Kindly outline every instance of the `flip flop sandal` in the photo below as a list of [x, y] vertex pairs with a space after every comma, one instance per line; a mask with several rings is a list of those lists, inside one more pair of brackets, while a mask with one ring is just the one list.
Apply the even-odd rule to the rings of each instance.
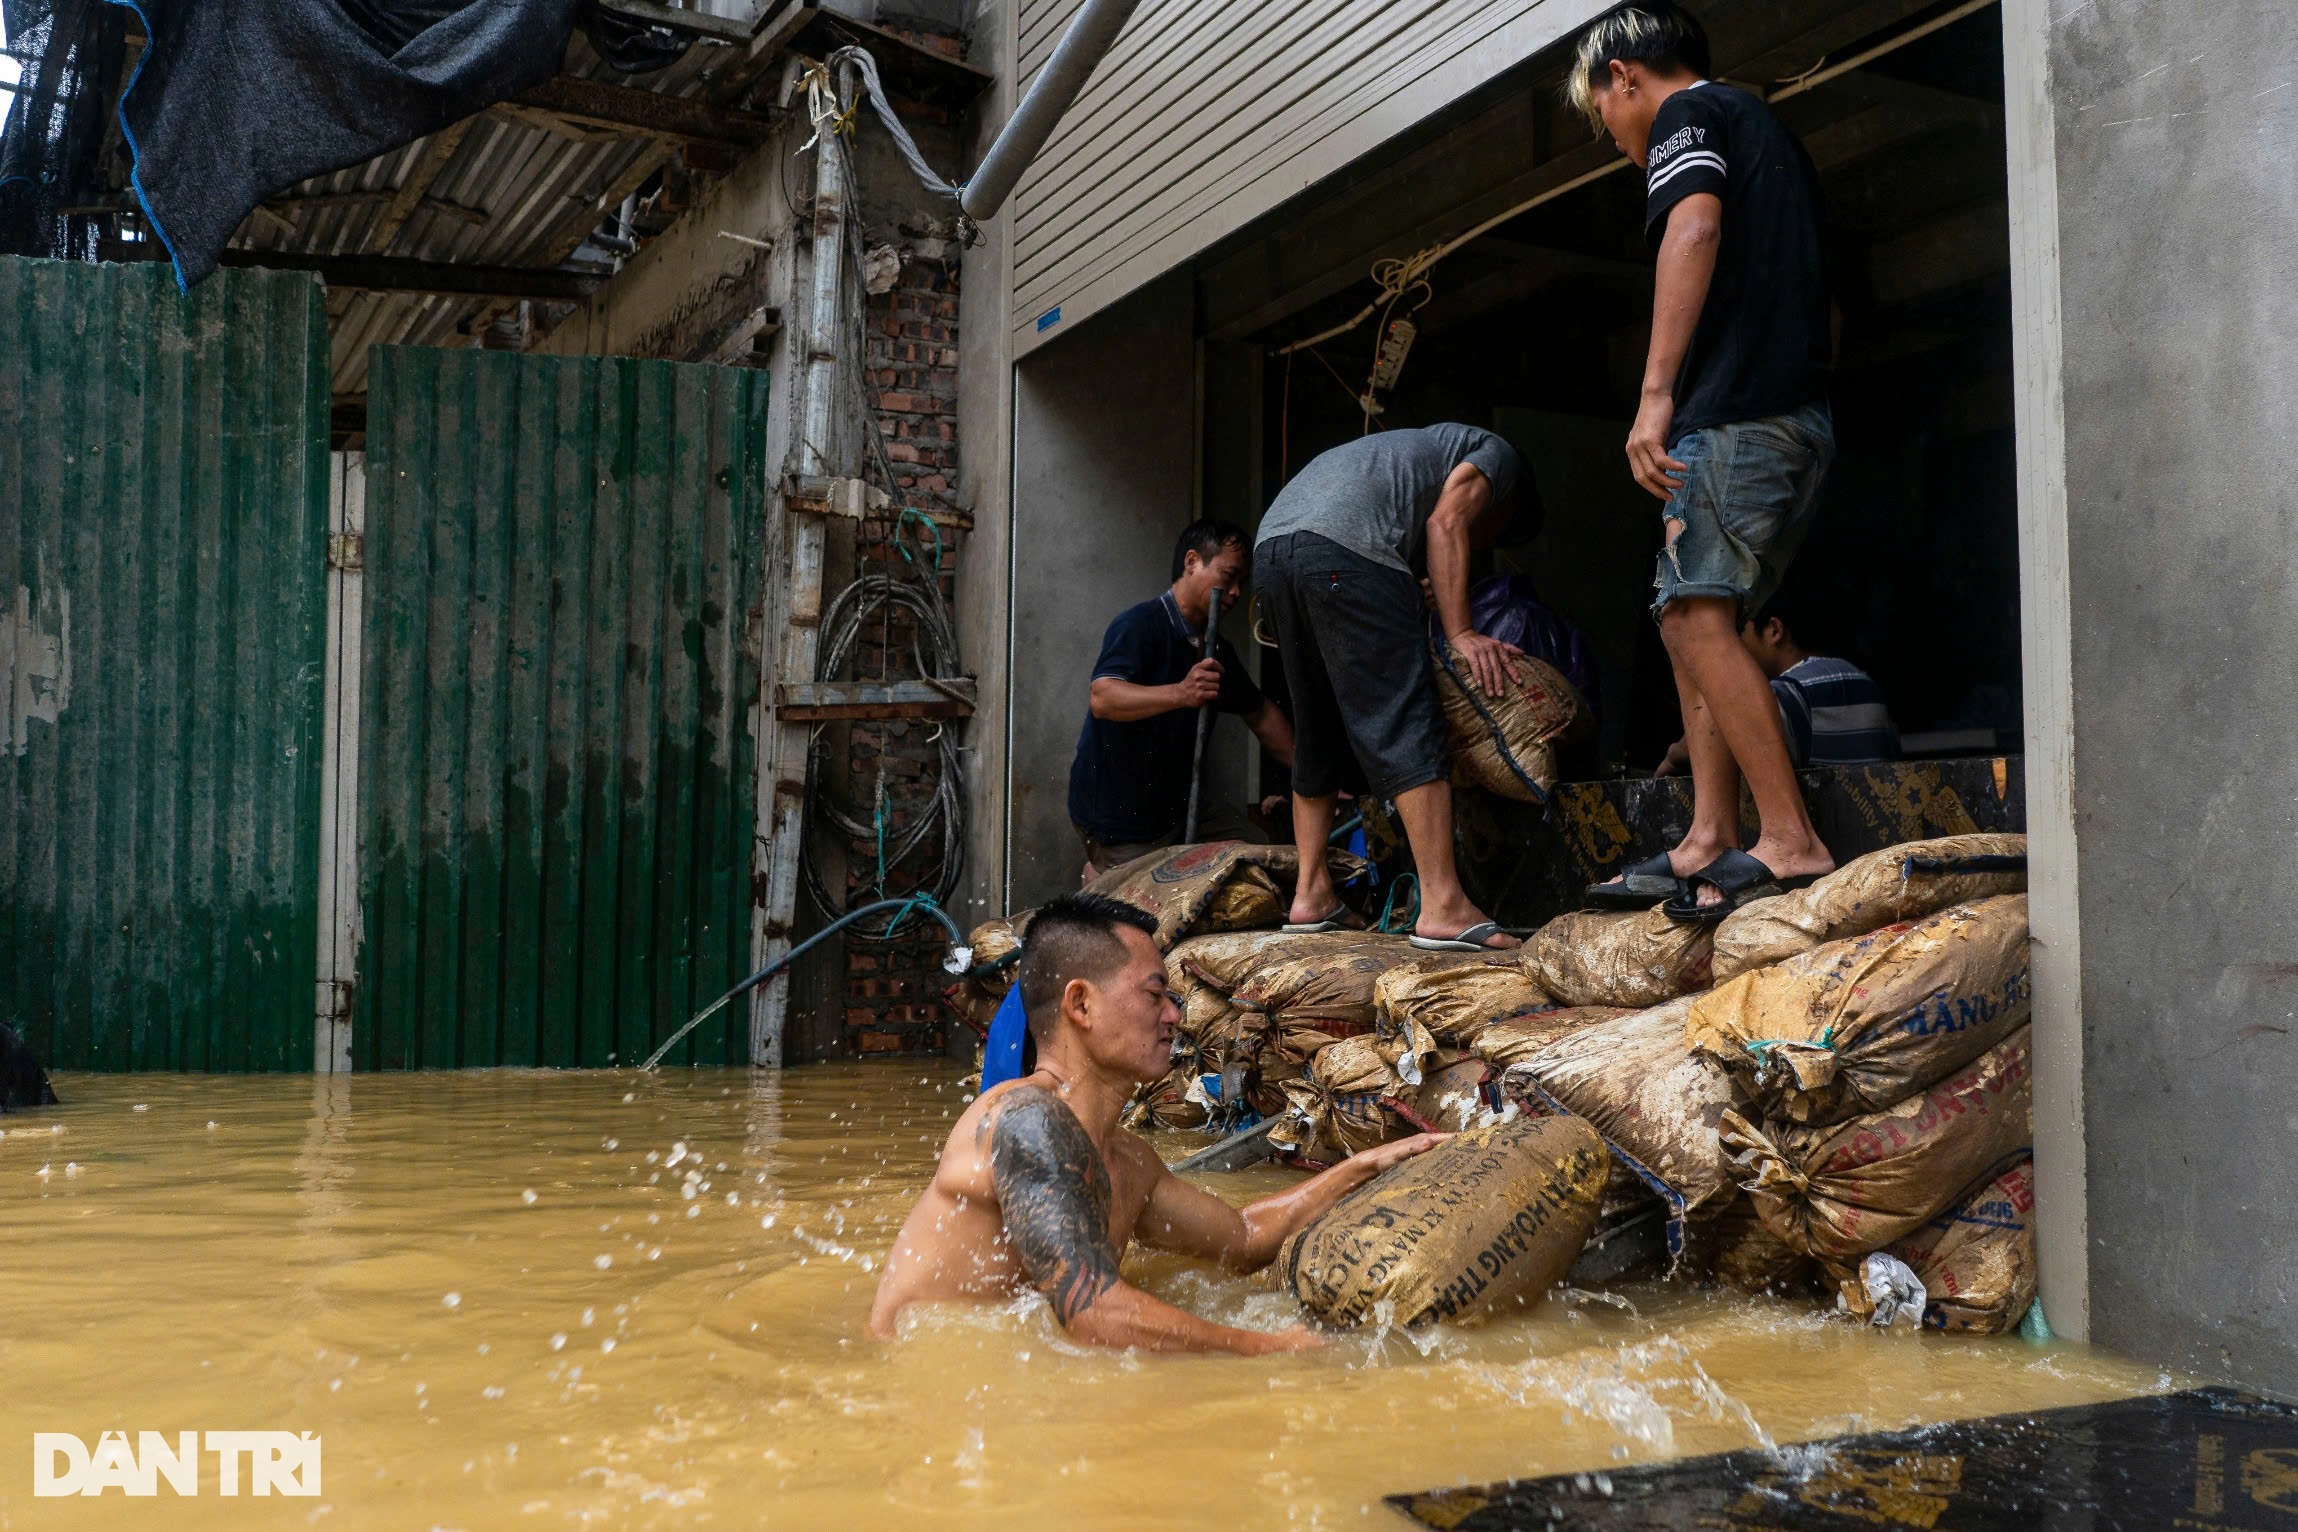
[[[1718, 924], [1739, 908], [1757, 899], [1808, 887], [1823, 875], [1813, 874], [1781, 878], [1762, 862], [1744, 852], [1734, 849], [1726, 851], [1686, 881], [1685, 891], [1665, 904], [1664, 911], [1669, 921], [1683, 925], [1701, 926]], [[1698, 889], [1703, 885], [1715, 888], [1723, 897], [1710, 905], [1698, 903]]]
[[1348, 923], [1351, 912], [1345, 906], [1337, 907], [1325, 916], [1313, 922], [1286, 923], [1279, 929], [1286, 934], [1320, 934], [1365, 929]]
[[1687, 892], [1686, 882], [1675, 874], [1668, 853], [1661, 854], [1629, 866], [1616, 879], [1589, 886], [1584, 893], [1584, 906], [1592, 909], [1640, 911], [1682, 896]]
[[1434, 938], [1414, 934], [1409, 937], [1409, 944], [1416, 949], [1441, 952], [1494, 952], [1514, 950], [1491, 945], [1491, 938], [1506, 934], [1496, 922], [1487, 920], [1476, 924], [1462, 931], [1455, 938]]

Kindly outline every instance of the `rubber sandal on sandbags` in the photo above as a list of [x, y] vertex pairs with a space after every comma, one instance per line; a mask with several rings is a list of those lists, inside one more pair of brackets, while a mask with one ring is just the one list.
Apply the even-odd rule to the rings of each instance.
[[1625, 868], [1617, 878], [1586, 887], [1583, 907], [1602, 910], [1641, 911], [1683, 896], [1688, 892], [1686, 882], [1675, 874], [1668, 853], [1663, 853]]
[[[1698, 926], [1718, 924], [1738, 909], [1752, 901], [1808, 887], [1824, 874], [1799, 875], [1783, 878], [1773, 873], [1767, 865], [1741, 850], [1727, 850], [1686, 881], [1685, 892], [1664, 904], [1665, 916], [1676, 924]], [[1711, 905], [1698, 904], [1698, 888], [1703, 885], [1715, 888], [1723, 897]]]
[[1409, 944], [1419, 950], [1439, 952], [1497, 952], [1515, 950], [1491, 945], [1491, 938], [1506, 934], [1497, 922], [1487, 920], [1471, 926], [1452, 938], [1425, 937], [1416, 933], [1409, 937]]
[[1367, 929], [1362, 926], [1348, 924], [1352, 912], [1343, 906], [1336, 908], [1325, 916], [1313, 922], [1287, 923], [1279, 927], [1283, 934], [1320, 934]]

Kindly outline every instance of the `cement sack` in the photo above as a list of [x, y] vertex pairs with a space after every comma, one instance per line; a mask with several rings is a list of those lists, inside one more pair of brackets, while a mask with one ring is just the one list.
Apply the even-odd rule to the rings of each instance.
[[973, 969], [943, 992], [948, 1003], [976, 1032], [986, 1037], [993, 1017], [1016, 978], [1022, 935], [1033, 910], [984, 922], [969, 933], [965, 943], [973, 951]]
[[1536, 932], [1520, 950], [1524, 969], [1534, 983], [1562, 1006], [1612, 1006], [1643, 1010], [1709, 986], [1713, 928], [1678, 924], [1668, 919], [1660, 907], [1633, 913], [1575, 912], [1558, 917]]
[[1475, 1030], [1495, 1018], [1551, 1006], [1555, 1003], [1527, 972], [1517, 949], [1498, 953], [1428, 954], [1397, 965], [1381, 976], [1374, 989], [1376, 1028], [1387, 1032], [1409, 1020], [1422, 1024], [1443, 1044], [1462, 1047]]
[[1716, 930], [1713, 970], [1716, 983], [1778, 962], [1823, 943], [1849, 938], [1895, 923], [1918, 919], [1952, 905], [2027, 891], [2024, 834], [1970, 834], [1903, 843], [1855, 859], [1802, 891], [1749, 903], [1725, 919]]
[[1927, 917], [1814, 948], [1769, 968], [1745, 974], [1698, 998], [1691, 1009], [1686, 1037], [1733, 1072], [1761, 1115], [1778, 1123], [1829, 1124], [1886, 1107], [1935, 1084], [2026, 1025], [2031, 1011], [2027, 897], [2016, 893], [1950, 907]]
[[1434, 679], [1451, 746], [1453, 785], [1480, 788], [1510, 799], [1542, 805], [1557, 781], [1557, 744], [1575, 732], [1586, 712], [1580, 694], [1557, 669], [1531, 656], [1513, 656], [1508, 680], [1500, 697], [1487, 697], [1441, 638], [1433, 638], [1431, 651]]
[[1733, 1152], [1754, 1205], [1768, 1227], [1788, 1245], [1827, 1263], [1848, 1264], [1915, 1231], [2031, 1150], [2030, 1032], [2023, 1028], [1998, 1047], [1933, 1087], [1890, 1108], [1831, 1126], [1756, 1125], [1735, 1111], [1724, 1118], [1724, 1142]]
[[1422, 955], [1404, 935], [1363, 932], [1285, 936], [1261, 952], [1257, 966], [1231, 994], [1235, 1005], [1274, 1015], [1287, 1026], [1308, 1027], [1336, 1038], [1372, 1032], [1376, 1012], [1375, 985], [1385, 973]]
[[1497, 1090], [1497, 1077], [1486, 1063], [1472, 1054], [1441, 1049], [1427, 1067], [1422, 1084], [1407, 1095], [1400, 1095], [1384, 1103], [1384, 1108], [1417, 1131], [1462, 1132], [1513, 1113], [1515, 1109], [1505, 1106]]
[[1572, 1031], [1503, 1074], [1503, 1089], [1509, 1096], [1536, 1100], [1550, 1110], [1587, 1119], [1617, 1156], [1669, 1205], [1669, 1254], [1680, 1262], [1688, 1249], [1686, 1223], [1720, 1208], [1735, 1192], [1736, 1169], [1720, 1144], [1719, 1129], [1738, 1101], [1730, 1075], [1711, 1059], [1694, 1053], [1684, 1043], [1684, 1019], [1691, 1003], [1688, 998]]
[[1750, 1198], [1743, 1194], [1733, 1199], [1710, 1225], [1701, 1231], [1702, 1242], [1708, 1251], [1709, 1273], [1719, 1285], [1738, 1293], [1782, 1295], [1806, 1290], [1819, 1273], [1819, 1266], [1807, 1255], [1786, 1245], [1759, 1217]]
[[[1294, 848], [1225, 841], [1161, 849], [1112, 869], [1088, 885], [1088, 891], [1132, 904], [1156, 917], [1158, 946], [1168, 951], [1186, 936], [1274, 927], [1282, 924], [1289, 908], [1298, 865]], [[1345, 882], [1363, 872], [1363, 862], [1346, 852], [1327, 852], [1336, 882]]]
[[[1998, 1335], [2017, 1327], [2035, 1299], [2038, 1281], [2033, 1228], [2034, 1187], [2032, 1159], [2022, 1159], [1979, 1191], [1912, 1234], [1863, 1259], [1889, 1254], [1904, 1262], [1923, 1284], [1923, 1328], [1949, 1332]], [[1861, 1268], [1837, 1272], [1842, 1306], [1862, 1319], [1872, 1319], [1872, 1298]]]
[[1315, 1318], [1333, 1326], [1353, 1326], [1369, 1320], [1406, 1325], [1463, 1320], [1534, 1301], [1569, 1271], [1591, 1231], [1608, 1165], [1602, 1142], [1586, 1123], [1569, 1118], [1521, 1115], [1472, 1130], [1386, 1171], [1286, 1240], [1274, 1265], [1279, 1279]]
[[1121, 1114], [1120, 1125], [1130, 1131], [1202, 1130], [1211, 1118], [1200, 1078], [1200, 1071], [1192, 1065], [1176, 1065], [1167, 1075], [1139, 1089]]
[[1617, 1007], [1589, 1007], [1567, 1008], [1546, 1007], [1496, 1018], [1474, 1029], [1464, 1041], [1468, 1050], [1498, 1071], [1532, 1058], [1563, 1037], [1581, 1028], [1620, 1019], [1635, 1012]]
[[1327, 1166], [1402, 1134], [1402, 1124], [1380, 1108], [1381, 1099], [1407, 1089], [1375, 1040], [1368, 1036], [1344, 1040], [1322, 1051], [1308, 1064], [1302, 1076], [1283, 1086], [1287, 1104], [1270, 1134], [1270, 1147], [1280, 1152]]

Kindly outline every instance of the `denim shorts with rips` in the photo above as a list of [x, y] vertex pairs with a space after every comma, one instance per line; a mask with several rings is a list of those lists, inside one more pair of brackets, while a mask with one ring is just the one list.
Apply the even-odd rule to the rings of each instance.
[[1742, 618], [1757, 613], [1778, 588], [1816, 510], [1819, 491], [1835, 452], [1832, 415], [1824, 401], [1787, 414], [1701, 428], [1679, 439], [1668, 454], [1687, 465], [1682, 486], [1662, 508], [1663, 526], [1678, 521], [1683, 526], [1658, 556], [1652, 614], [1656, 620], [1672, 601], [1709, 596], [1735, 600]]

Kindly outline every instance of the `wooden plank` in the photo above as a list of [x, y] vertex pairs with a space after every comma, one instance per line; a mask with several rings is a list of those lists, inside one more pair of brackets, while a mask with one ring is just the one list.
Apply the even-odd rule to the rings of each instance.
[[313, 272], [331, 287], [450, 296], [558, 302], [581, 302], [597, 290], [603, 279], [586, 273], [519, 267], [500, 267], [417, 260], [375, 255], [337, 255], [228, 249], [219, 253], [218, 262], [223, 267]]
[[772, 126], [768, 117], [700, 99], [668, 96], [653, 91], [561, 75], [519, 94], [514, 103], [580, 125], [663, 139], [753, 147], [764, 142]]
[[435, 131], [427, 138], [371, 228], [366, 243], [370, 252], [380, 255], [386, 253], [456, 151], [476, 118], [466, 118]]
[[901, 680], [890, 683], [868, 682], [818, 682], [784, 683], [776, 687], [778, 717], [791, 722], [814, 722], [839, 720], [942, 719], [973, 717], [975, 707], [975, 679], [967, 678]]

